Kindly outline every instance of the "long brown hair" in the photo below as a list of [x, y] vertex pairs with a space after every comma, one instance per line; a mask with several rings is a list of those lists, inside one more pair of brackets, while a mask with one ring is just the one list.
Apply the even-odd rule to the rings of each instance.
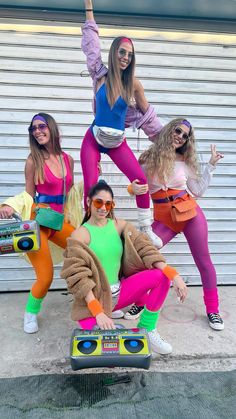
[[167, 182], [173, 171], [176, 158], [176, 153], [182, 154], [184, 162], [188, 165], [197, 176], [199, 175], [199, 165], [197, 157], [195, 137], [193, 127], [190, 128], [189, 139], [176, 151], [173, 146], [173, 140], [172, 138], [175, 127], [181, 124], [185, 118], [175, 118], [163, 127], [157, 139], [153, 145], [149, 147], [149, 149], [142, 153], [139, 159], [139, 163], [145, 165], [145, 171], [149, 179], [156, 175], [160, 182], [164, 184]]
[[[101, 191], [105, 191], [109, 193], [111, 196], [113, 202], [114, 196], [113, 192], [110, 186], [103, 180], [99, 180], [98, 182], [91, 187], [89, 191], [88, 196], [90, 199], [91, 200], [95, 195]], [[81, 225], [82, 225], [90, 219], [91, 215], [91, 213], [90, 206], [89, 206], [86, 211], [83, 219]], [[108, 214], [107, 214], [106, 218], [108, 218], [115, 219], [114, 212], [114, 211], [112, 208]]]
[[47, 158], [48, 152], [44, 145], [40, 145], [36, 140], [31, 130], [33, 123], [33, 121], [37, 115], [41, 116], [45, 121], [47, 125], [50, 132], [50, 139], [52, 147], [52, 153], [59, 156], [62, 152], [60, 141], [60, 137], [58, 125], [52, 116], [46, 113], [41, 112], [34, 115], [31, 121], [29, 128], [28, 127], [29, 133], [30, 155], [33, 161], [35, 169], [35, 184], [43, 183], [45, 179], [44, 170], [45, 159]]
[[105, 82], [106, 84], [107, 96], [110, 106], [113, 106], [118, 97], [121, 96], [129, 106], [132, 102], [134, 97], [134, 78], [135, 62], [135, 58], [134, 47], [132, 41], [130, 40], [133, 49], [132, 53], [133, 53], [132, 59], [127, 68], [121, 71], [119, 67], [118, 52], [119, 47], [122, 42], [123, 37], [118, 37], [113, 40], [110, 48], [108, 60], [108, 71]]

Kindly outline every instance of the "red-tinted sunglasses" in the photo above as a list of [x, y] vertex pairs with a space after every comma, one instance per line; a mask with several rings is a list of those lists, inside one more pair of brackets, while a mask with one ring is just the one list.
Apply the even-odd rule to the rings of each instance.
[[97, 199], [93, 199], [92, 202], [95, 208], [99, 209], [103, 207], [104, 204], [106, 209], [108, 211], [109, 211], [115, 207], [115, 205], [114, 201], [105, 201], [99, 198], [95, 198]]

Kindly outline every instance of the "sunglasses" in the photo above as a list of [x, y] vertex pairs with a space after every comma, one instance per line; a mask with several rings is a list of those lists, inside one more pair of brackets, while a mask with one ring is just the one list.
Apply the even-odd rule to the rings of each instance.
[[123, 48], [121, 48], [118, 50], [118, 54], [120, 58], [122, 58], [126, 56], [127, 54], [128, 58], [128, 61], [131, 62], [134, 54], [130, 52], [129, 52]]
[[46, 130], [48, 127], [48, 125], [42, 123], [42, 124], [37, 125], [33, 125], [28, 128], [28, 131], [31, 133], [37, 132], [35, 131], [38, 129], [41, 131], [46, 131]]
[[97, 198], [98, 199], [93, 199], [92, 202], [95, 208], [99, 209], [103, 207], [104, 204], [107, 212], [108, 211], [109, 211], [115, 207], [115, 205], [114, 201], [105, 201], [101, 199]]
[[183, 131], [180, 127], [176, 127], [174, 130], [176, 134], [180, 136], [182, 133], [182, 138], [185, 142], [186, 141], [189, 139], [189, 135]]

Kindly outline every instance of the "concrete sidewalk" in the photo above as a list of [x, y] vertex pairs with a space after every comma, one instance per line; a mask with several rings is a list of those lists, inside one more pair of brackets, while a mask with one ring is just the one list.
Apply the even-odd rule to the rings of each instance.
[[[225, 330], [220, 332], [212, 330], [208, 325], [204, 309], [201, 287], [189, 287], [189, 294], [185, 304], [178, 303], [175, 292], [172, 288], [160, 315], [159, 326], [159, 331], [162, 337], [173, 345], [173, 353], [168, 356], [160, 356], [152, 362], [151, 371], [210, 371], [231, 370], [236, 368], [236, 286], [220, 286], [219, 290], [221, 305], [221, 313], [225, 323]], [[77, 326], [70, 319], [72, 296], [62, 291], [50, 291], [45, 299], [42, 312], [39, 316], [39, 326], [40, 330], [37, 334], [28, 335], [23, 332], [23, 314], [28, 293], [0, 293], [0, 328], [1, 332], [0, 369], [0, 378], [9, 377], [28, 376], [38, 374], [52, 373], [65, 374], [72, 373], [69, 357], [69, 347], [72, 330]], [[120, 319], [116, 323], [122, 323], [128, 328], [136, 325], [135, 321], [128, 321]], [[74, 373], [78, 374], [92, 372], [96, 372], [95, 368]], [[111, 372], [109, 368], [98, 371]], [[119, 371], [116, 367], [113, 371]]]

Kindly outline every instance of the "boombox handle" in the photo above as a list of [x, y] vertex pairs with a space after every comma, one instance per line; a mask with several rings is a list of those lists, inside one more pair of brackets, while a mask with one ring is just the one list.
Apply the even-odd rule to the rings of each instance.
[[21, 223], [22, 219], [21, 216], [19, 216], [21, 215], [16, 212], [15, 211], [12, 215], [12, 219], [13, 217], [16, 221], [20, 221]]

